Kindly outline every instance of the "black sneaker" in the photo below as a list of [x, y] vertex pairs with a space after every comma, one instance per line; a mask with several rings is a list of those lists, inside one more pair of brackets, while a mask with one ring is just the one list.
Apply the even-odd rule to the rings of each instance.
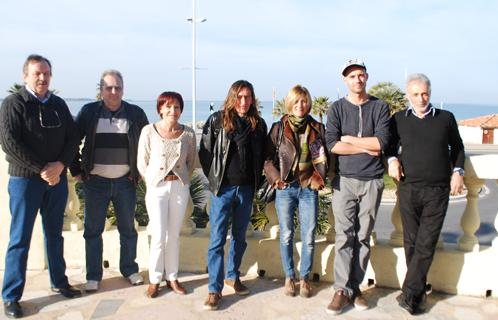
[[58, 293], [67, 298], [73, 298], [80, 297], [81, 295], [81, 291], [78, 289], [69, 285], [67, 287], [59, 288], [51, 288], [51, 291]]

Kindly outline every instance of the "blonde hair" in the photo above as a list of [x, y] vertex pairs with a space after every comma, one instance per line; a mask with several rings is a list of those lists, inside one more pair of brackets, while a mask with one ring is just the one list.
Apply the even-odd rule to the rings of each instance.
[[290, 89], [285, 99], [284, 108], [285, 106], [285, 112], [288, 114], [292, 114], [292, 111], [293, 107], [298, 100], [302, 98], [306, 100], [309, 109], [308, 110], [307, 114], [309, 114], [311, 110], [312, 99], [308, 89], [303, 86], [299, 85], [297, 85]]

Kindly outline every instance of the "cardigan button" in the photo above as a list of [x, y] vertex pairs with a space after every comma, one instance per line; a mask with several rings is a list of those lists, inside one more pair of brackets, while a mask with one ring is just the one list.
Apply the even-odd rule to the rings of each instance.
[[161, 167], [160, 170], [164, 170], [165, 169]]

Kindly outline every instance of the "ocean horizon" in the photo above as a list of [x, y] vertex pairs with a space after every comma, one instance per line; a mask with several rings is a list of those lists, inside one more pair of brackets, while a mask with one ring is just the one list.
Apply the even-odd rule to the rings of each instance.
[[[444, 103], [441, 107], [441, 103], [432, 103], [437, 108], [441, 108], [449, 111], [453, 113], [457, 121], [487, 115], [498, 113], [498, 105], [486, 104], [478, 104], [460, 103]], [[197, 100], [196, 105], [196, 122], [202, 122], [206, 121], [210, 114], [210, 104], [214, 103], [214, 111], [219, 110], [223, 102], [220, 100]], [[145, 112], [150, 122], [154, 122], [160, 119], [157, 113], [155, 100], [146, 100], [124, 99], [128, 102], [140, 106]], [[88, 98], [64, 98], [73, 116], [76, 116], [82, 106], [96, 100]], [[278, 119], [272, 115], [273, 101], [260, 101], [260, 111], [263, 118], [269, 126]], [[192, 121], [192, 100], [184, 100], [184, 109], [180, 119], [181, 123], [190, 125]], [[323, 115], [323, 121], [326, 122], [326, 115]], [[319, 120], [317, 115], [313, 115], [315, 119]]]
[[[447, 110], [453, 113], [457, 121], [485, 115], [494, 114], [498, 113], [498, 105], [482, 104], [450, 103], [443, 103], [442, 109]], [[210, 114], [210, 104], [214, 102], [214, 111], [219, 110], [223, 102], [219, 100], [198, 100], [196, 103], [196, 122], [202, 122], [206, 121]], [[140, 100], [124, 99], [141, 107], [145, 111], [150, 122], [158, 121], [159, 117], [156, 110], [156, 100]], [[266, 122], [268, 126], [279, 119], [272, 115], [273, 101], [260, 101], [260, 111], [263, 118]], [[76, 116], [83, 105], [95, 100], [87, 99], [70, 99], [69, 97], [66, 101], [72, 114]], [[192, 100], [184, 100], [184, 109], [179, 122], [186, 124], [191, 124], [192, 120]], [[441, 103], [433, 103], [434, 107], [441, 108]], [[322, 121], [326, 122], [326, 116], [325, 114]], [[315, 119], [319, 120], [317, 116], [313, 115]]]

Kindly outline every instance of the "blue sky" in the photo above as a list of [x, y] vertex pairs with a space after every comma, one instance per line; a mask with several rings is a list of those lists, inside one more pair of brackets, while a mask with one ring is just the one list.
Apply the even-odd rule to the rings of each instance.
[[[262, 100], [271, 100], [273, 87], [281, 99], [293, 85], [298, 83], [307, 86], [313, 96], [325, 95], [335, 99], [339, 90], [344, 95], [345, 89], [340, 73], [341, 66], [347, 58], [360, 57], [365, 61], [370, 75], [369, 87], [381, 81], [390, 81], [404, 87], [405, 71], [426, 73], [433, 83], [433, 101], [498, 104], [498, 21], [498, 1], [476, 0], [472, 1], [448, 0], [391, 1], [387, 0], [358, 1], [314, 0], [307, 1], [287, 0], [197, 0], [197, 13], [208, 21], [197, 25], [197, 96], [199, 100], [223, 100], [232, 81], [245, 78], [254, 84], [257, 96]], [[28, 53], [40, 53], [52, 60], [54, 75], [51, 86], [58, 89], [63, 97], [93, 97], [100, 74], [104, 69], [117, 68], [125, 77], [125, 98], [154, 100], [163, 90], [179, 91], [187, 101], [191, 96], [191, 24], [184, 20], [191, 15], [192, 0], [148, 0], [139, 1], [51, 0], [43, 2], [28, 0], [1, 0], [0, 5], [2, 16], [0, 23], [0, 97], [4, 97], [8, 88], [15, 82], [21, 82], [21, 66]]]

